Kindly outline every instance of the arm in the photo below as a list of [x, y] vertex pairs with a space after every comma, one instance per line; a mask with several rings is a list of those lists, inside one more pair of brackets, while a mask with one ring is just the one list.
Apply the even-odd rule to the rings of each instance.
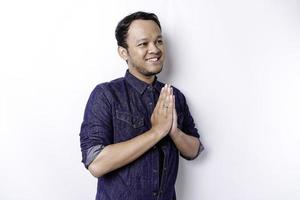
[[109, 172], [119, 168], [135, 160], [143, 154], [158, 142], [158, 141], [164, 137], [164, 134], [159, 133], [152, 129], [136, 137], [126, 141], [106, 146], [98, 155], [95, 159], [89, 166], [88, 168], [92, 175], [96, 177], [99, 177]]
[[177, 127], [177, 113], [175, 107], [175, 96], [173, 96], [173, 118], [172, 127], [169, 133], [169, 135], [177, 148], [184, 157], [189, 160], [195, 159], [204, 148], [201, 143], [199, 139], [199, 138], [190, 135], [186, 133], [185, 133]]
[[173, 132], [170, 136], [175, 144], [177, 148], [185, 158], [193, 159], [197, 157], [197, 156], [203, 149], [202, 145], [197, 137], [191, 136], [185, 133], [179, 129], [177, 127], [177, 131]]
[[153, 146], [160, 140], [167, 135], [171, 127], [172, 123], [172, 112], [173, 104], [172, 97], [165, 87], [164, 87], [161, 92], [160, 96], [151, 117], [152, 128], [148, 131], [136, 137], [126, 141], [106, 146], [97, 156], [88, 167], [89, 170], [93, 176], [98, 177], [102, 176], [107, 173], [119, 168], [135, 160], [143, 154]]

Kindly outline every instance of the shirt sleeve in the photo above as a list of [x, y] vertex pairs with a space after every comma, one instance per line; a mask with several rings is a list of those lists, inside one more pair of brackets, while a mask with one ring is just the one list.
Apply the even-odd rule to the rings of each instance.
[[198, 130], [195, 126], [194, 120], [191, 114], [188, 106], [186, 100], [185, 96], [182, 93], [181, 95], [181, 99], [183, 111], [182, 110], [183, 116], [182, 131], [187, 134], [195, 137], [198, 138], [199, 142], [200, 146], [199, 144], [198, 152], [196, 156], [191, 158], [192, 157], [187, 157], [180, 153], [181, 156], [187, 160], [192, 160], [198, 157], [199, 154], [204, 150], [204, 146], [202, 144], [200, 140], [200, 136], [198, 132]]
[[92, 92], [89, 98], [85, 109], [83, 121], [81, 125], [80, 134], [80, 144], [82, 155], [82, 161], [87, 169], [89, 165], [96, 157], [102, 150], [105, 147], [113, 142], [113, 134], [112, 121], [111, 106], [107, 98], [106, 98], [104, 89], [99, 84]]

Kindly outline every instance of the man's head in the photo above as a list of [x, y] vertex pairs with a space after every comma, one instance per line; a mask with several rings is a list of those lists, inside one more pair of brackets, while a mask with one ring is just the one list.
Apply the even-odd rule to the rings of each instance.
[[137, 12], [127, 16], [120, 21], [116, 29], [115, 34], [118, 44], [118, 50], [120, 55], [128, 64], [129, 69], [131, 73], [142, 79], [153, 79], [153, 75], [158, 74], [162, 70], [164, 59], [164, 55], [165, 49], [161, 33], [161, 28], [160, 23], [156, 15], [152, 13]]

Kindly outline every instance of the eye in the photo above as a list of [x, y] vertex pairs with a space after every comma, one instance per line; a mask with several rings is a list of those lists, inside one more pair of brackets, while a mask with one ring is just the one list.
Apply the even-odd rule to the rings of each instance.
[[160, 40], [157, 40], [158, 45], [159, 44], [163, 44], [163, 40], [162, 39], [158, 39]]
[[163, 45], [163, 43], [164, 43], [162, 39], [158, 39], [156, 42], [157, 45]]
[[141, 42], [143, 43], [139, 43], [138, 46], [143, 47], [147, 45], [147, 42]]

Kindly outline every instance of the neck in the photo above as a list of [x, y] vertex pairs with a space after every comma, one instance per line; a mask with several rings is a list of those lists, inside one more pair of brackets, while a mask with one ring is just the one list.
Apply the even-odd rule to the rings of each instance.
[[152, 84], [155, 78], [155, 75], [150, 76], [140, 75], [142, 74], [135, 72], [137, 71], [130, 69], [132, 68], [129, 68], [129, 72], [137, 78], [142, 81], [147, 83], [148, 84]]

